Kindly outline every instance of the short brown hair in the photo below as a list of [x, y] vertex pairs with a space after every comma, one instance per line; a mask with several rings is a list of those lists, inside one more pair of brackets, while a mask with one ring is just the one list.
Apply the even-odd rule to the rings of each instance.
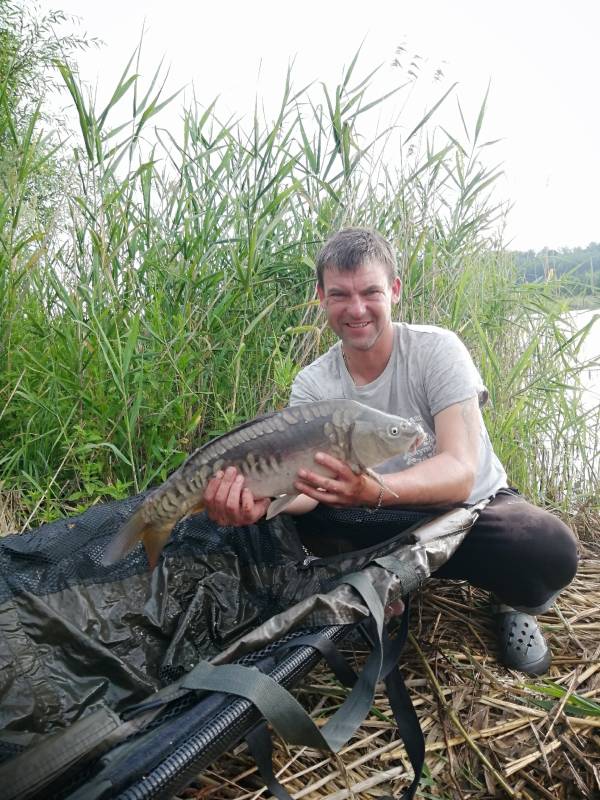
[[390, 286], [397, 275], [397, 262], [391, 245], [380, 233], [373, 229], [358, 227], [349, 227], [336, 232], [326, 241], [317, 257], [317, 284], [323, 289], [323, 277], [325, 269], [330, 268], [341, 270], [355, 271], [363, 265], [377, 261], [386, 267]]

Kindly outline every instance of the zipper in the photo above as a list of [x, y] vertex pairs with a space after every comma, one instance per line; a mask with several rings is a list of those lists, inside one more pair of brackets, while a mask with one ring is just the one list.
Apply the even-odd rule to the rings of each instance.
[[369, 559], [371, 555], [378, 557], [387, 554], [396, 547], [400, 540], [406, 539], [405, 544], [413, 544], [417, 541], [410, 533], [435, 517], [432, 515], [424, 515], [422, 520], [417, 521], [404, 530], [399, 534], [385, 541], [369, 547], [338, 554], [326, 557], [319, 557], [310, 553], [304, 545], [302, 545], [306, 557], [297, 566], [298, 570], [303, 570], [314, 567], [323, 566], [333, 566], [339, 562], [350, 557], [354, 557], [362, 559]]

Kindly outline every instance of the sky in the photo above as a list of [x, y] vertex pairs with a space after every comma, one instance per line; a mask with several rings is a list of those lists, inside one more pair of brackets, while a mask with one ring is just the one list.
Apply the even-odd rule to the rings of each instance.
[[[263, 100], [267, 115], [274, 117], [289, 63], [293, 60], [293, 84], [299, 88], [313, 80], [334, 86], [362, 43], [358, 74], [363, 75], [382, 64], [375, 81], [380, 94], [396, 86], [406, 74], [392, 64], [399, 46], [405, 48], [402, 60], [406, 68], [414, 54], [419, 54], [420, 76], [407, 103], [405, 93], [398, 93], [397, 110], [399, 123], [409, 129], [451, 83], [472, 128], [489, 83], [484, 139], [502, 141], [488, 149], [487, 164], [501, 163], [504, 173], [496, 188], [496, 198], [511, 205], [504, 240], [514, 250], [583, 246], [600, 239], [600, 126], [598, 34], [600, 30], [600, 4], [593, 0], [417, 0], [411, 2], [374, 0], [305, 0], [301, 3], [230, 0], [207, 3], [178, 0], [102, 0], [39, 0], [41, 10], [60, 9], [79, 18], [79, 30], [105, 43], [78, 56], [81, 77], [93, 87], [100, 101], [108, 99], [144, 29], [141, 76], [149, 81], [162, 58], [169, 71], [167, 90], [184, 90], [159, 123], [180, 131], [180, 108], [191, 93], [206, 107], [218, 96], [219, 115], [251, 116], [256, 96]], [[460, 133], [454, 99], [432, 119]], [[432, 80], [437, 68], [445, 75], [441, 82]]]

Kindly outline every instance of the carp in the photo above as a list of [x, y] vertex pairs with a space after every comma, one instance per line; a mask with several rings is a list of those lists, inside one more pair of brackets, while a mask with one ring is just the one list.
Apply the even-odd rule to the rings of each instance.
[[351, 400], [336, 399], [300, 404], [246, 422], [194, 451], [167, 480], [148, 495], [106, 548], [102, 561], [105, 566], [112, 564], [132, 551], [139, 540], [143, 541], [151, 568], [154, 568], [174, 526], [183, 517], [203, 510], [203, 496], [207, 484], [218, 471], [234, 465], [244, 477], [244, 484], [257, 497], [273, 498], [266, 515], [268, 519], [283, 511], [299, 495], [294, 485], [299, 469], [306, 468], [323, 475], [331, 475], [330, 471], [313, 461], [316, 452], [325, 452], [349, 464], [354, 472], [370, 474], [383, 487], [382, 479], [370, 468], [394, 456], [403, 454], [416, 447], [423, 437], [423, 431], [418, 424], [377, 410]]

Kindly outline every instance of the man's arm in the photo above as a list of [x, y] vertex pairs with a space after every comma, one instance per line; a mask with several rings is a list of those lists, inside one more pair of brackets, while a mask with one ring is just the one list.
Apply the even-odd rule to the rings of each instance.
[[[459, 503], [468, 499], [474, 484], [479, 458], [481, 420], [478, 405], [477, 396], [450, 406], [437, 414], [434, 419], [437, 444], [435, 455], [401, 472], [383, 475], [384, 482], [398, 497], [389, 492], [384, 492], [381, 505], [437, 505]], [[355, 475], [346, 464], [325, 454], [319, 454], [317, 460], [336, 474], [335, 478], [325, 478], [310, 471], [302, 470], [295, 485], [300, 492], [320, 502], [335, 506], [376, 506], [379, 500], [380, 488], [372, 478], [364, 475]]]

